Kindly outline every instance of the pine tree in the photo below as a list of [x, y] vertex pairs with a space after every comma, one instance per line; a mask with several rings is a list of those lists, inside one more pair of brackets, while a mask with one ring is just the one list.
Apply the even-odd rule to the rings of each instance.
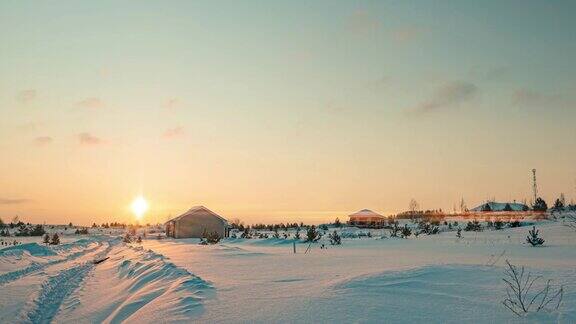
[[331, 245], [341, 245], [341, 238], [335, 230], [333, 233], [329, 234], [329, 238]]
[[536, 211], [543, 211], [543, 212], [547, 211], [548, 207], [546, 203], [542, 198], [538, 197], [535, 202], [533, 206], [533, 210]]
[[409, 228], [407, 224], [405, 224], [401, 231], [401, 234], [402, 238], [408, 238], [412, 233], [411, 229]]
[[45, 235], [44, 233], [43, 239], [43, 243], [47, 245], [51, 244], [50, 243], [50, 236], [47, 232]]
[[398, 222], [396, 221], [394, 221], [391, 228], [390, 229], [390, 236], [393, 237], [398, 237], [398, 233], [400, 232], [400, 227], [399, 229]]
[[301, 228], [297, 227], [296, 232], [294, 236], [294, 237], [296, 240], [300, 240], [301, 236], [300, 233], [300, 229]]
[[529, 243], [533, 246], [537, 246], [542, 245], [545, 241], [545, 240], [539, 237], [539, 231], [533, 225], [533, 229], [529, 231], [529, 234], [526, 239], [528, 243]]
[[494, 223], [494, 227], [497, 231], [498, 230], [502, 229], [504, 225], [503, 221], [499, 220], [496, 220]]
[[252, 237], [250, 235], [250, 229], [248, 225], [247, 227], [245, 227], [241, 235], [241, 238], [248, 238]]
[[553, 209], [555, 210], [553, 211], [560, 211], [564, 210], [564, 204], [561, 199], [556, 199]]
[[319, 238], [319, 233], [314, 225], [312, 225], [307, 229], [306, 238], [305, 242], [316, 242]]
[[340, 218], [336, 218], [334, 224], [334, 226], [338, 228], [342, 226], [342, 224], [339, 219]]

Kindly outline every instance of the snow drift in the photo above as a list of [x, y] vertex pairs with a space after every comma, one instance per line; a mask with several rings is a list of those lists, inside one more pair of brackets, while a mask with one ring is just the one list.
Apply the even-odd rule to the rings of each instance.
[[8, 247], [0, 250], [0, 256], [5, 255], [12, 254], [12, 255], [21, 253], [19, 252], [27, 251], [30, 255], [35, 256], [52, 256], [57, 254], [53, 250], [48, 247], [40, 245], [36, 243], [25, 243], [27, 244], [22, 244]]
[[202, 300], [213, 295], [213, 289], [211, 284], [168, 261], [163, 255], [138, 247], [131, 247], [120, 243], [108, 255], [110, 259], [95, 267], [91, 280], [77, 293], [72, 296], [56, 320], [66, 322], [79, 321], [83, 318], [90, 318], [96, 322], [112, 323], [125, 322], [176, 322], [192, 318], [202, 313]]

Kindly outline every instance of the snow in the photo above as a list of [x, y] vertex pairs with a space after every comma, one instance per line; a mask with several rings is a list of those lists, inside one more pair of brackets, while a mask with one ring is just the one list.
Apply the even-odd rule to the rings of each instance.
[[7, 255], [11, 252], [17, 252], [11, 254], [13, 255], [20, 254], [21, 256], [24, 250], [33, 256], [45, 256], [56, 255], [56, 253], [50, 249], [45, 246], [42, 246], [37, 243], [28, 243], [20, 245], [12, 246], [0, 250], [1, 255]]
[[[296, 242], [297, 254], [293, 254], [294, 239], [226, 239], [215, 245], [199, 245], [199, 239], [144, 239], [141, 244], [122, 242], [119, 235], [105, 233], [87, 236], [63, 235], [61, 246], [40, 245], [41, 238], [29, 238], [27, 243], [0, 249], [0, 322], [105, 322], [204, 322], [208, 323], [265, 322], [331, 322], [492, 323], [496, 322], [519, 323], [576, 323], [576, 232], [560, 220], [535, 222], [546, 242], [544, 246], [534, 248], [524, 242], [529, 226], [479, 232], [462, 232], [463, 238], [456, 238], [455, 231], [445, 231], [437, 235], [422, 235], [408, 239], [390, 238], [387, 230], [344, 228], [337, 231], [346, 234], [342, 246], [330, 246], [324, 237], [306, 253], [308, 243]], [[555, 286], [563, 285], [565, 292], [561, 308], [517, 317], [502, 305], [506, 287], [503, 281], [505, 260], [552, 281]], [[92, 261], [110, 257], [98, 265]], [[370, 230], [371, 237], [364, 236]]]

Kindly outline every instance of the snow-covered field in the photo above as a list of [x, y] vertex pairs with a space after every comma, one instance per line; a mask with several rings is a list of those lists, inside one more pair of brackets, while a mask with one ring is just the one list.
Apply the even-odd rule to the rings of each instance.
[[[358, 322], [381, 323], [413, 322], [440, 323], [549, 323], [576, 323], [576, 231], [559, 222], [544, 221], [536, 224], [546, 242], [542, 247], [532, 247], [524, 242], [530, 226], [478, 232], [462, 232], [463, 238], [457, 238], [455, 231], [409, 238], [381, 238], [382, 234], [389, 236], [388, 230], [371, 230], [372, 237], [345, 238], [342, 245], [320, 249], [320, 244], [314, 244], [308, 253], [304, 253], [309, 244], [297, 243], [297, 254], [293, 253], [292, 239], [227, 239], [215, 245], [199, 245], [196, 239], [144, 239], [142, 244], [126, 244], [116, 235], [65, 236], [62, 245], [48, 248], [40, 243], [41, 238], [29, 238], [28, 243], [0, 250], [0, 322], [116, 323], [121, 322], [171, 322], [192, 321], [214, 323], [253, 322]], [[522, 317], [516, 316], [501, 304], [506, 295], [506, 286], [503, 280], [506, 260], [542, 277], [564, 288], [563, 300], [558, 310], [532, 312]], [[98, 265], [92, 262], [105, 257], [110, 258]], [[345, 228], [344, 232], [367, 231]]]

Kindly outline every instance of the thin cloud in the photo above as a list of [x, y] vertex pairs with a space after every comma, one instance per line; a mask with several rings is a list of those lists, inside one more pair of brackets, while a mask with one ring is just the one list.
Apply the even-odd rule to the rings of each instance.
[[183, 136], [184, 135], [184, 131], [182, 127], [176, 127], [167, 130], [163, 133], [162, 137], [166, 139], [171, 139]]
[[19, 198], [21, 199], [0, 198], [0, 205], [7, 205], [22, 204], [27, 203], [32, 201], [29, 199], [25, 199]]
[[52, 143], [53, 142], [53, 138], [49, 136], [39, 136], [41, 137], [37, 137], [34, 139], [34, 143], [39, 146], [44, 146]]
[[433, 95], [427, 100], [419, 104], [413, 111], [417, 113], [425, 113], [439, 110], [459, 105], [473, 99], [478, 92], [477, 86], [471, 83], [463, 81], [457, 81], [453, 82], [447, 83], [437, 89]]
[[83, 133], [78, 134], [78, 139], [81, 145], [89, 146], [93, 146], [101, 144], [105, 143], [104, 142], [103, 140], [89, 133], [85, 132]]
[[105, 104], [100, 98], [96, 97], [92, 97], [81, 100], [77, 104], [78, 106], [82, 108], [89, 109], [97, 109], [104, 108]]
[[23, 90], [19, 92], [16, 96], [16, 100], [21, 104], [25, 104], [29, 103], [33, 101], [37, 98], [37, 91], [34, 89], [26, 89], [28, 90]]

